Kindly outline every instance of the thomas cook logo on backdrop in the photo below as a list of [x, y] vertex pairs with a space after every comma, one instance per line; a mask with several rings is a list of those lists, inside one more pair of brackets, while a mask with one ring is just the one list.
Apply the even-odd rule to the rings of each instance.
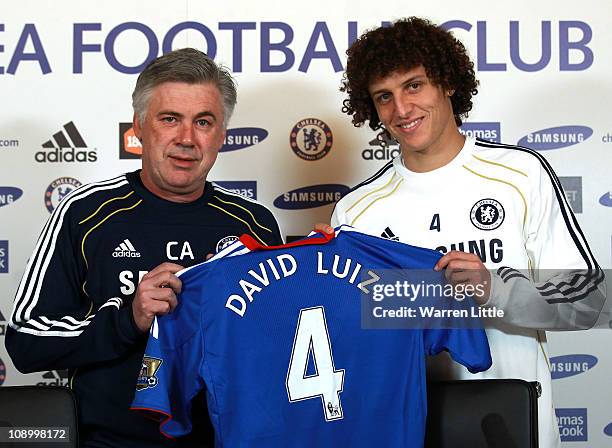
[[225, 140], [220, 152], [228, 152], [243, 149], [257, 144], [264, 140], [268, 135], [268, 133], [265, 129], [252, 127], [245, 127], [243, 128], [235, 128], [227, 130]]
[[562, 148], [574, 145], [582, 142], [588, 139], [593, 134], [593, 130], [589, 127], [577, 125], [571, 125], [569, 126], [564, 126], [549, 128], [529, 133], [518, 141], [518, 145], [528, 147], [537, 150], [550, 150]]
[[555, 408], [558, 427], [562, 442], [588, 441], [587, 420], [587, 408]]
[[57, 133], [53, 134], [52, 138], [42, 144], [43, 150], [36, 152], [35, 156], [35, 160], [40, 163], [56, 163], [61, 162], [72, 163], [97, 162], [97, 153], [95, 148], [88, 148], [83, 138], [73, 122], [71, 121], [63, 126]]
[[570, 204], [571, 207], [574, 213], [582, 213], [583, 209], [582, 202], [582, 177], [578, 176], [560, 176], [559, 179], [565, 193], [566, 198]]
[[362, 151], [362, 158], [365, 160], [387, 161], [393, 159], [400, 154], [400, 150], [398, 142], [391, 138], [385, 133], [383, 133], [380, 138], [375, 138], [370, 141], [369, 142], [370, 147]]
[[341, 199], [350, 189], [348, 186], [337, 184], [325, 184], [321, 185], [308, 186], [290, 191], [279, 196], [274, 201], [274, 206], [278, 208], [292, 210], [313, 208], [334, 203]]
[[306, 118], [295, 124], [290, 134], [290, 145], [295, 154], [304, 160], [313, 161], [319, 160], [327, 155], [332, 148], [333, 140], [333, 135], [329, 126], [321, 120], [314, 118]]
[[598, 360], [595, 356], [584, 354], [574, 354], [570, 355], [564, 355], [550, 358], [551, 366], [551, 373], [552, 379], [558, 379], [577, 375], [585, 372], [593, 368], [597, 364]]
[[255, 200], [257, 199], [257, 185], [256, 181], [214, 181], [214, 185], [215, 184], [224, 189], [228, 190], [233, 193], [238, 194], [247, 198]]
[[136, 136], [134, 132], [132, 123], [119, 123], [119, 159], [137, 159], [141, 158], [142, 152], [142, 146], [140, 140]]
[[604, 206], [611, 207], [612, 207], [612, 191], [606, 193], [599, 198], [599, 203]]
[[0, 207], [11, 204], [22, 196], [23, 192], [21, 189], [14, 187], [0, 187]]
[[462, 134], [466, 136], [498, 143], [501, 141], [501, 126], [499, 122], [466, 122], [458, 129]]
[[51, 371], [48, 371], [42, 374], [42, 380], [35, 385], [39, 386], [68, 386], [69, 379], [69, 375], [67, 370], [55, 370]]
[[498, 228], [503, 223], [505, 216], [505, 212], [501, 203], [494, 199], [483, 199], [475, 203], [471, 209], [470, 216], [471, 221], [474, 226], [482, 230], [493, 230]]
[[9, 244], [8, 240], [0, 240], [0, 273], [9, 273]]
[[47, 188], [45, 195], [45, 205], [49, 212], [52, 212], [65, 197], [75, 189], [81, 186], [81, 182], [74, 178], [70, 177], [62, 177], [53, 181]]

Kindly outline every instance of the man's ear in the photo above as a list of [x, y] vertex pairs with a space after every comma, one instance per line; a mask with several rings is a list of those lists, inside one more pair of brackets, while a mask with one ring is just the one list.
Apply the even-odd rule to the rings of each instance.
[[133, 118], [133, 128], [135, 136], [140, 140], [141, 140], [142, 132], [141, 124], [139, 119], [136, 113], [134, 113]]

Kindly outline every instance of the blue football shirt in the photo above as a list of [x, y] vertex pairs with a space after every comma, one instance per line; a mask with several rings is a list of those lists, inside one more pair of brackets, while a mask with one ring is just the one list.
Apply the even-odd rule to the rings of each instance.
[[176, 310], [171, 314], [156, 319], [152, 327], [132, 408], [151, 412], [160, 418], [160, 431], [173, 438], [189, 433], [193, 424], [190, 415], [190, 400], [205, 387], [209, 412], [215, 430], [216, 446], [225, 447], [418, 447], [423, 444], [426, 415], [425, 357], [447, 349], [454, 359], [473, 371], [487, 370], [491, 363], [488, 343], [483, 329], [417, 329], [413, 330], [363, 329], [361, 325], [361, 285], [364, 271], [371, 269], [432, 269], [441, 254], [437, 252], [363, 234], [343, 225], [333, 238], [317, 236], [271, 250], [257, 250], [254, 243], [245, 239], [230, 246], [209, 261], [185, 270], [179, 274], [183, 287]]

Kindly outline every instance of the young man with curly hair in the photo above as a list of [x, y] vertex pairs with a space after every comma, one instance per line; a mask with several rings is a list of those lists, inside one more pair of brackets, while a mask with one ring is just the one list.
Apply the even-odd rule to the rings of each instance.
[[347, 68], [341, 89], [348, 95], [343, 108], [355, 126], [369, 125], [372, 130], [377, 131], [382, 144], [392, 138], [400, 144], [401, 154], [371, 177], [357, 186], [336, 204], [331, 225], [348, 224], [368, 233], [438, 250], [445, 254], [436, 265], [437, 270], [445, 269], [449, 282], [479, 285], [484, 293], [475, 298], [480, 307], [501, 310], [503, 315], [486, 322], [493, 363], [489, 371], [474, 375], [448, 357], [432, 358], [429, 372], [431, 377], [440, 379], [519, 378], [540, 383], [542, 391], [538, 400], [540, 446], [547, 448], [560, 445], [551, 394], [551, 379], [544, 330], [588, 328], [594, 324], [603, 301], [603, 275], [588, 246], [551, 167], [541, 155], [529, 149], [466, 138], [458, 131], [463, 119], [472, 108], [472, 96], [478, 93], [473, 65], [463, 45], [449, 32], [423, 19], [412, 17], [365, 33], [348, 50]]

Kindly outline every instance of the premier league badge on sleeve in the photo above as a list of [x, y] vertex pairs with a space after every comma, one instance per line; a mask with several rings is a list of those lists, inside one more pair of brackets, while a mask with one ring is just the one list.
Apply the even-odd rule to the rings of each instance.
[[497, 200], [488, 198], [490, 199], [483, 199], [475, 203], [470, 212], [470, 218], [473, 225], [482, 230], [493, 230], [499, 228], [504, 221], [505, 213], [503, 206]]
[[137, 381], [136, 390], [139, 391], [157, 386], [158, 380], [156, 374], [164, 360], [158, 358], [150, 357], [145, 355], [143, 359], [142, 364], [139, 375]]

